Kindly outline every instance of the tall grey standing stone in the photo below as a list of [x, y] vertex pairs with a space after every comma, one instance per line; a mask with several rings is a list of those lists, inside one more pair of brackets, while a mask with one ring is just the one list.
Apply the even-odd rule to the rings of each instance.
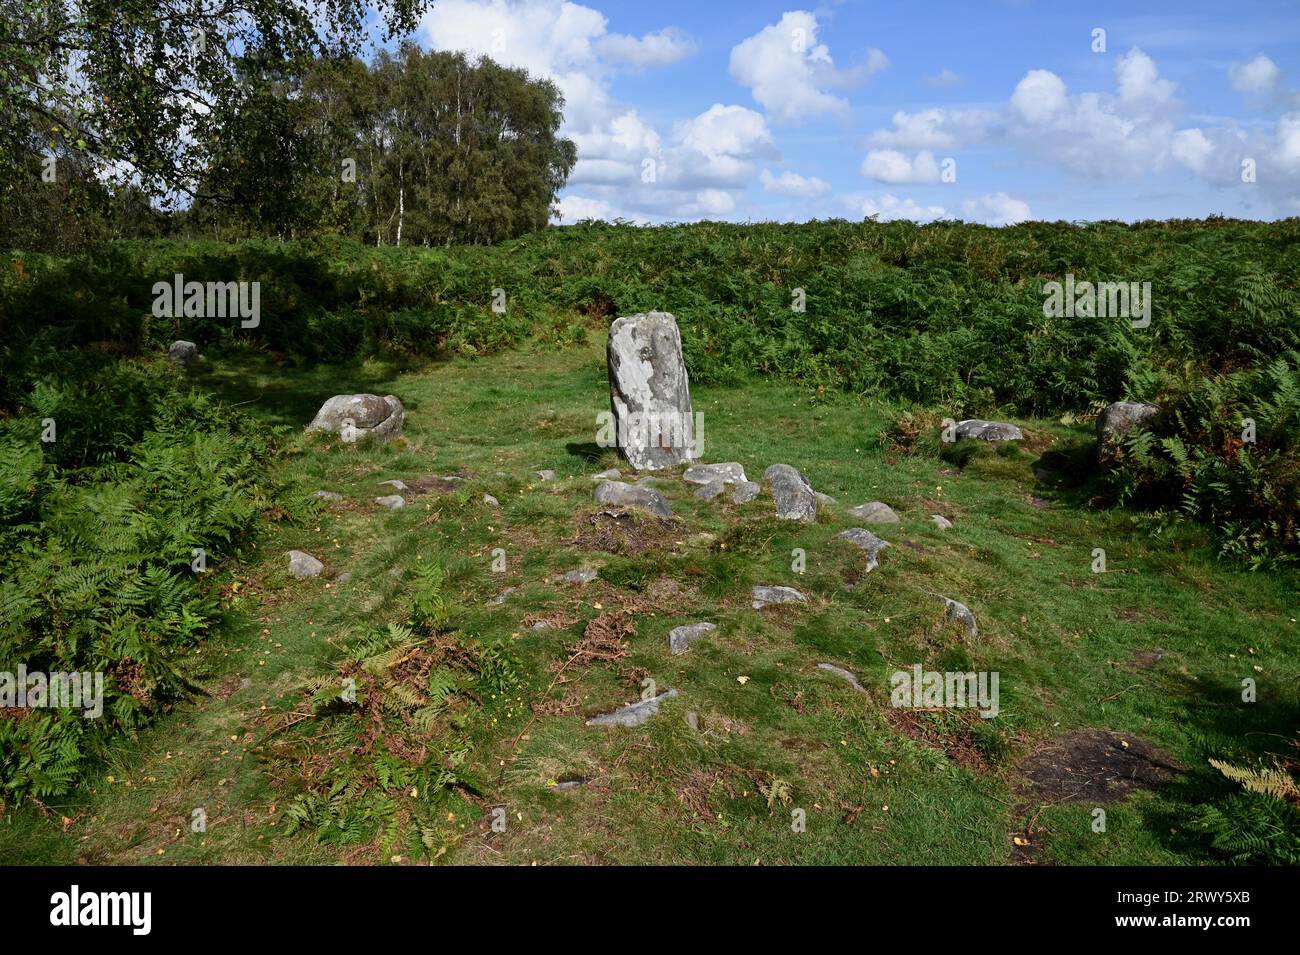
[[401, 434], [404, 421], [404, 408], [401, 401], [392, 395], [382, 397], [371, 394], [356, 394], [352, 395], [337, 395], [327, 400], [307, 427], [307, 432], [324, 431], [339, 434], [343, 441], [350, 443], [360, 440], [368, 435], [380, 440], [395, 438]]
[[777, 519], [811, 522], [816, 519], [816, 508], [817, 498], [807, 478], [800, 471], [786, 464], [774, 464], [764, 471], [764, 478], [770, 482], [777, 509]]
[[618, 445], [623, 455], [636, 470], [658, 470], [689, 462], [696, 457], [696, 439], [687, 374], [682, 353], [680, 333], [675, 318], [667, 312], [650, 312], [618, 318], [611, 324], [607, 349], [607, 359], [612, 408]]

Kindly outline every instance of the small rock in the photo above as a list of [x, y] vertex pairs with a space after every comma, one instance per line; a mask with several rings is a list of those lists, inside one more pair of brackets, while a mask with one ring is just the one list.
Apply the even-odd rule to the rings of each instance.
[[339, 574], [335, 577], [335, 582], [341, 584], [346, 583], [351, 580], [353, 576], [350, 571], [346, 571]]
[[343, 495], [334, 492], [323, 490], [316, 490], [312, 496], [319, 499], [329, 501], [338, 501], [343, 500]]
[[553, 623], [545, 620], [535, 622], [531, 628], [532, 631], [542, 631], [554, 629]]
[[512, 594], [517, 591], [518, 587], [509, 587], [487, 601], [487, 606], [499, 606], [504, 603], [507, 598]]
[[689, 483], [700, 484], [708, 484], [714, 481], [733, 484], [747, 483], [747, 479], [742, 465], [734, 462], [717, 464], [706, 464], [694, 465], [686, 469], [682, 476], [683, 480]]
[[901, 520], [896, 513], [887, 505], [879, 501], [874, 501], [848, 509], [850, 514], [868, 523], [897, 523]]
[[679, 626], [669, 632], [669, 644], [672, 655], [678, 655], [685, 653], [689, 648], [690, 644], [707, 633], [716, 629], [716, 625], [708, 622], [702, 622], [691, 625]]
[[994, 422], [981, 419], [967, 419], [956, 423], [956, 438], [970, 438], [993, 442], [1016, 440], [1021, 440], [1023, 435], [1020, 429], [1013, 424], [1001, 422]]
[[732, 496], [732, 502], [736, 504], [745, 504], [752, 500], [759, 494], [761, 487], [758, 483], [750, 481], [736, 483]]
[[969, 638], [975, 637], [977, 633], [977, 625], [974, 615], [966, 605], [939, 594], [930, 594], [943, 602], [947, 608], [946, 619], [951, 622], [959, 623], [964, 627]]
[[695, 492], [695, 497], [704, 500], [711, 500], [721, 495], [725, 491], [726, 485], [722, 480], [714, 480], [700, 486]]
[[662, 493], [649, 487], [634, 485], [613, 481], [605, 481], [596, 488], [594, 496], [597, 503], [634, 507], [647, 510], [659, 517], [666, 520], [672, 517], [672, 511]]
[[170, 345], [168, 351], [168, 357], [173, 361], [186, 366], [193, 364], [200, 357], [195, 343], [178, 339]]
[[867, 552], [868, 560], [866, 570], [867, 574], [878, 566], [878, 555], [880, 551], [889, 546], [887, 542], [865, 529], [861, 528], [851, 528], [837, 534], [836, 537], [846, 540]]
[[834, 505], [837, 503], [836, 499], [823, 493], [814, 491], [814, 496], [818, 503], [826, 505]]
[[544, 469], [533, 472], [543, 481], [550, 481], [555, 479], [555, 472], [550, 469]]
[[552, 578], [553, 582], [576, 584], [580, 585], [589, 583], [598, 577], [598, 570], [584, 567], [570, 571]]
[[483, 502], [493, 507], [500, 507], [500, 504], [497, 498], [489, 494], [483, 494]]
[[753, 586], [752, 591], [752, 605], [754, 609], [761, 609], [767, 605], [794, 602], [806, 602], [806, 596], [792, 588], [784, 586]]
[[597, 473], [591, 476], [593, 480], [617, 480], [621, 478], [621, 471], [616, 468], [612, 468]]
[[685, 719], [688, 726], [693, 730], [699, 732], [699, 720], [698, 713], [694, 710], [687, 712]]
[[856, 676], [849, 671], [829, 663], [822, 662], [817, 665], [819, 669], [835, 674], [845, 680], [857, 691], [865, 694], [868, 692], [860, 683]]
[[629, 727], [636, 727], [641, 725], [657, 712], [661, 702], [679, 695], [677, 689], [670, 689], [657, 696], [622, 707], [612, 712], [600, 715], [588, 720], [586, 725], [611, 725]]
[[401, 495], [387, 495], [374, 498], [374, 502], [386, 508], [395, 510], [406, 506], [406, 501]]
[[323, 563], [313, 556], [300, 550], [291, 550], [287, 552], [289, 559], [289, 569], [292, 575], [298, 579], [317, 576], [323, 571], [324, 567]]
[[816, 497], [808, 479], [800, 471], [786, 464], [775, 464], [766, 469], [764, 476], [771, 484], [773, 495], [776, 501], [776, 515], [778, 519], [808, 522], [816, 519]]
[[935, 514], [930, 516], [931, 521], [936, 525], [936, 527], [942, 530], [950, 529], [954, 526], [952, 522], [942, 515]]
[[397, 479], [396, 479], [379, 482], [379, 486], [390, 486], [400, 492], [408, 492], [410, 489], [406, 483]]

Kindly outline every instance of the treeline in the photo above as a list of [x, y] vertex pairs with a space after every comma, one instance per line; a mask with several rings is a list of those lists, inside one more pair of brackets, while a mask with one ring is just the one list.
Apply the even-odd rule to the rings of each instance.
[[487, 244], [547, 226], [555, 197], [577, 160], [574, 143], [558, 136], [564, 101], [555, 85], [482, 58], [472, 63], [461, 53], [428, 52], [404, 43], [395, 55], [382, 50], [369, 65], [353, 58], [313, 60], [300, 76], [285, 76], [248, 69], [247, 92], [226, 117], [195, 206], [177, 221], [182, 233], [208, 235], [341, 236], [376, 245]]
[[68, 135], [44, 138], [34, 128], [0, 168], [0, 191], [7, 213], [0, 221], [0, 247], [62, 253], [86, 250], [111, 239], [164, 237], [221, 239], [342, 237], [370, 245], [425, 246], [492, 243], [546, 227], [556, 198], [577, 160], [573, 142], [558, 136], [564, 100], [554, 84], [481, 58], [473, 63], [460, 53], [426, 52], [407, 42], [394, 53], [381, 51], [369, 64], [351, 55], [292, 62], [247, 58], [238, 65], [239, 84], [208, 118], [205, 138], [190, 147], [203, 154], [195, 177], [173, 190], [178, 209], [163, 212], [154, 195], [134, 185], [117, 182]]

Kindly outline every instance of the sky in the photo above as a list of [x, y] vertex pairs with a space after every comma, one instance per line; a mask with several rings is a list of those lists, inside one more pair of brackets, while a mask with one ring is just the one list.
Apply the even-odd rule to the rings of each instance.
[[549, 0], [435, 0], [414, 37], [424, 47], [482, 54], [554, 81], [565, 97], [563, 134], [576, 142], [579, 160], [559, 200], [560, 220], [696, 221], [801, 221], [820, 218], [959, 219], [1000, 226], [1026, 220], [1165, 219], [1217, 215], [1268, 220], [1300, 214], [1300, 0], [1140, 2], [1041, 0], [847, 0], [808, 7], [757, 0], [657, 0], [653, 3]]

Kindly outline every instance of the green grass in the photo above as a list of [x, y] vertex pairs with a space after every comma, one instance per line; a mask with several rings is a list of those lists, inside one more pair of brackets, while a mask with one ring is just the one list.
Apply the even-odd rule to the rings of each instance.
[[[979, 447], [960, 470], [932, 455], [891, 452], [878, 439], [897, 409], [886, 403], [771, 382], [693, 388], [694, 407], [705, 414], [705, 461], [741, 461], [753, 480], [771, 463], [790, 462], [836, 500], [810, 527], [777, 523], [767, 494], [746, 506], [698, 501], [675, 476], [659, 481], [681, 522], [656, 548], [621, 558], [572, 543], [592, 502], [589, 474], [618, 462], [595, 446], [596, 414], [609, 406], [603, 351], [584, 343], [422, 365], [377, 361], [307, 370], [279, 367], [255, 352], [215, 356], [198, 380], [268, 425], [303, 425], [329, 394], [356, 391], [398, 394], [408, 408], [405, 441], [349, 448], [313, 437], [281, 458], [282, 476], [345, 495], [304, 524], [268, 528], [247, 563], [213, 569], [230, 608], [226, 628], [202, 647], [214, 674], [207, 691], [111, 749], [73, 797], [11, 810], [0, 821], [0, 858], [19, 863], [412, 863], [773, 863], [1002, 864], [1012, 859], [1012, 836], [1034, 818], [1034, 844], [1045, 859], [1066, 864], [1197, 864], [1215, 860], [1188, 825], [1194, 808], [1234, 788], [1205, 764], [1210, 754], [1283, 751], [1297, 711], [1297, 575], [1246, 571], [1217, 560], [1199, 530], [1154, 524], [1134, 512], [1089, 510], [1085, 492], [1037, 483], [1033, 470], [1042, 450], [1083, 441], [1087, 427], [1022, 419], [1030, 438], [1017, 451]], [[410, 796], [407, 785], [366, 784], [383, 799], [373, 826], [351, 843], [322, 842], [310, 825], [286, 836], [285, 812], [311, 775], [355, 760], [349, 717], [312, 711], [303, 687], [329, 677], [358, 633], [408, 621], [425, 562], [442, 564], [457, 639], [512, 658], [517, 676], [498, 694], [462, 684], [454, 707], [417, 741], [432, 753], [467, 750], [454, 784]], [[1039, 742], [1088, 726], [1135, 735], [1167, 751], [1188, 770], [1172, 784], [1108, 806], [1107, 832], [1091, 832], [1090, 804], [1042, 805], [1024, 793], [1015, 763]], [[889, 674], [917, 663], [930, 669], [997, 670], [1001, 675], [1001, 715], [973, 726], [950, 713], [921, 715], [925, 741], [903, 735], [890, 719]], [[588, 620], [625, 606], [635, 627], [622, 667], [572, 665], [548, 696], [578, 699], [576, 712], [533, 716]], [[874, 530], [891, 542], [877, 570], [846, 590], [862, 556], [833, 535], [857, 523], [844, 509], [873, 499], [890, 503], [903, 522]], [[645, 676], [682, 694], [639, 730], [586, 727], [583, 718], [635, 699]], [[379, 480], [464, 471], [472, 477], [455, 492], [418, 495], [396, 513], [372, 505]], [[756, 583], [793, 585], [809, 595], [809, 605], [753, 612], [748, 587]], [[702, 619], [719, 626], [680, 658], [668, 654], [667, 630]], [[966, 602], [980, 622], [976, 639], [947, 624], [932, 591]], [[283, 552], [296, 546], [323, 559], [327, 574], [302, 582], [289, 577]], [[548, 582], [555, 573], [600, 564], [603, 577], [583, 587]], [[555, 612], [573, 621], [567, 629], [534, 631], [520, 623], [527, 614]], [[816, 667], [826, 661], [856, 672], [868, 697]], [[1159, 647], [1166, 655], [1151, 669], [1130, 669], [1133, 653]], [[1258, 679], [1259, 703], [1239, 703], [1241, 679]], [[1106, 549], [1107, 573], [1092, 574], [1093, 548]], [[497, 608], [485, 601], [509, 585], [520, 588]], [[793, 549], [807, 552], [806, 573], [791, 571]], [[793, 809], [806, 811], [807, 832], [791, 831]], [[191, 832], [191, 813], [206, 811], [207, 832]], [[490, 570], [496, 547], [506, 550], [505, 574]], [[957, 526], [941, 532], [928, 521], [940, 512]], [[491, 831], [494, 808], [504, 808], [505, 832]], [[560, 790], [557, 781], [589, 776], [588, 785]]]

